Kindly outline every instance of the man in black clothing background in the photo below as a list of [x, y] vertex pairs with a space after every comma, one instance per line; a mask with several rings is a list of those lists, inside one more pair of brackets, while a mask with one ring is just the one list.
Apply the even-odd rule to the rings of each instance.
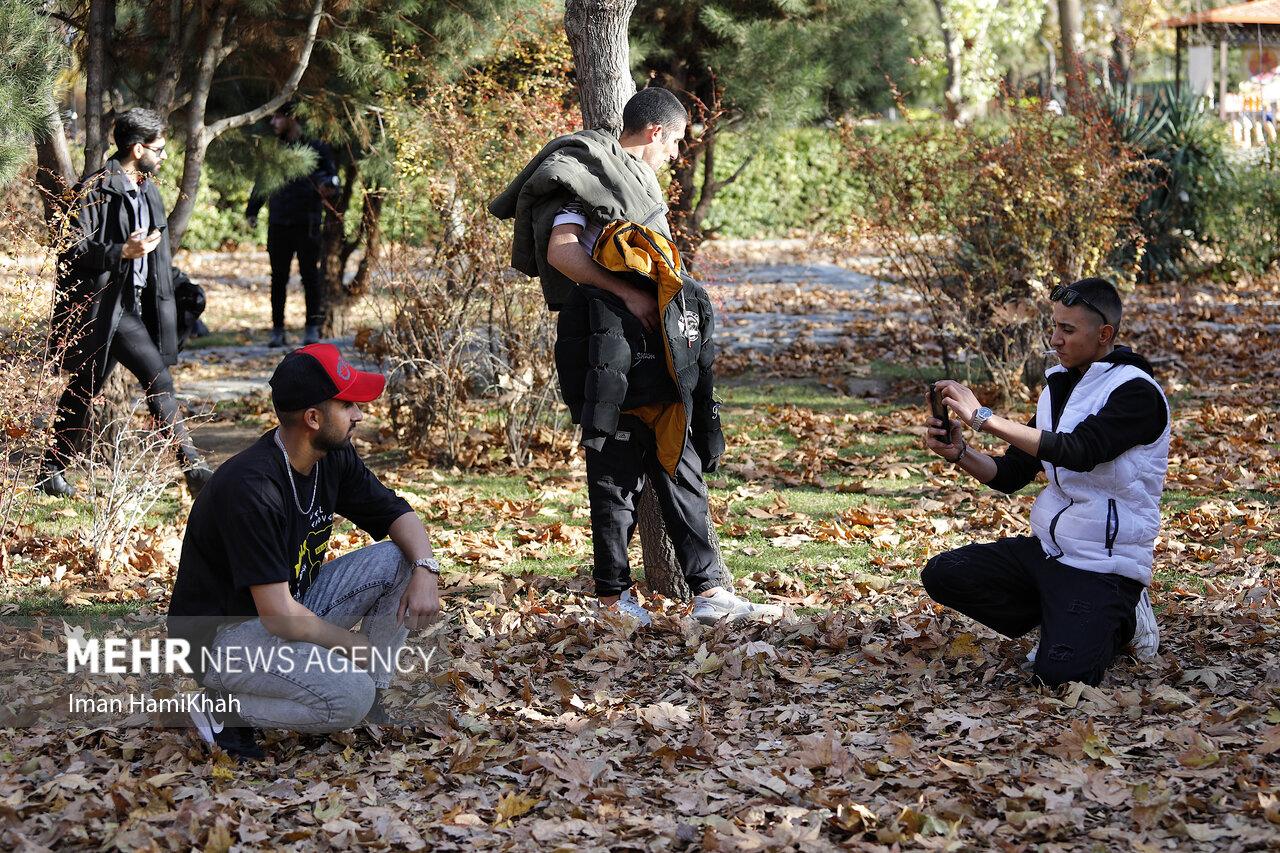
[[[293, 116], [298, 102], [290, 101], [278, 109], [269, 121], [276, 138], [291, 146], [305, 146], [316, 153], [316, 167], [310, 174], [294, 179], [270, 195], [266, 201], [269, 213], [267, 246], [271, 269], [272, 331], [268, 346], [279, 347], [286, 344], [285, 313], [287, 287], [292, 259], [296, 255], [305, 298], [306, 316], [303, 344], [308, 345], [318, 341], [325, 314], [319, 279], [319, 261], [321, 249], [324, 202], [338, 193], [337, 170], [330, 145], [303, 135], [301, 123]], [[255, 187], [246, 210], [248, 225], [255, 228], [264, 199]]]

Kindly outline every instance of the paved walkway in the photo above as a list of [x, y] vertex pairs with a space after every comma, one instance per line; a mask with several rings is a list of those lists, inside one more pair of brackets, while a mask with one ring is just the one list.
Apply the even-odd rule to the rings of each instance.
[[[810, 310], [802, 313], [739, 311], [743, 301], [738, 292], [740, 285], [763, 286], [773, 285], [799, 294], [806, 291], [823, 291], [835, 294], [862, 293], [871, 294], [883, 283], [870, 276], [830, 264], [759, 264], [733, 269], [722, 275], [709, 277], [705, 282], [713, 299], [723, 300], [724, 311], [717, 324], [718, 345], [727, 351], [757, 350], [767, 353], [782, 352], [796, 339], [807, 338], [819, 346], [837, 345], [841, 339], [849, 337], [848, 327], [854, 320], [870, 318], [874, 311], [854, 311], [833, 307], [832, 311]], [[900, 298], [905, 292], [895, 291]]]
[[[872, 293], [880, 283], [876, 278], [831, 264], [809, 264], [753, 264], [737, 266], [706, 279], [708, 290], [723, 310], [718, 323], [717, 335], [720, 346], [729, 352], [753, 348], [767, 353], [783, 350], [794, 339], [805, 336], [818, 345], [830, 345], [849, 335], [846, 325], [874, 312], [839, 310], [799, 313], [738, 311], [743, 301], [739, 289], [740, 285], [788, 287], [796, 292], [816, 291]], [[184, 403], [213, 402], [240, 399], [249, 394], [267, 389], [272, 370], [284, 351], [260, 345], [192, 348], [181, 355], [181, 363], [221, 364], [227, 369], [215, 371], [195, 371], [178, 379], [177, 395]], [[355, 351], [353, 337], [330, 339], [357, 368], [377, 370], [382, 368]]]
[[[298, 347], [272, 348], [262, 345], [201, 347], [187, 349], [180, 355], [179, 374], [175, 381], [177, 398], [184, 403], [215, 402], [240, 399], [258, 391], [269, 391], [269, 378], [285, 352]], [[362, 370], [382, 370], [381, 366], [356, 351], [353, 337], [323, 339], [325, 343], [333, 343], [353, 365]], [[181, 366], [186, 364], [217, 365], [226, 368], [215, 371], [218, 375], [204, 375], [209, 371], [199, 371], [200, 375], [181, 373]]]

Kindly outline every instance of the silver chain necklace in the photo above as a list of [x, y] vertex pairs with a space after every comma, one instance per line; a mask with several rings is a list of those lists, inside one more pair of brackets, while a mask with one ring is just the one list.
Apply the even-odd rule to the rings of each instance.
[[320, 461], [317, 460], [313, 469], [313, 489], [309, 506], [304, 509], [299, 499], [293, 475], [293, 470], [288, 453], [280, 437], [278, 428], [274, 436], [275, 442], [281, 451], [286, 465], [286, 470], [296, 507], [302, 515], [309, 516], [315, 506], [319, 474]]

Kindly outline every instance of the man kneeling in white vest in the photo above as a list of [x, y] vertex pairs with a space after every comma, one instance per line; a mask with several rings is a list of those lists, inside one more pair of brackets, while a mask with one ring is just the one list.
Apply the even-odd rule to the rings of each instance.
[[[1040, 643], [1030, 656], [1036, 677], [1051, 687], [1073, 680], [1098, 685], [1116, 654], [1131, 643], [1139, 659], [1154, 658], [1159, 644], [1158, 628], [1148, 595], [1170, 439], [1169, 405], [1148, 361], [1115, 341], [1122, 319], [1122, 303], [1114, 286], [1104, 279], [1092, 278], [1053, 288], [1052, 345], [1061, 365], [1049, 369], [1034, 418], [1026, 425], [1005, 419], [980, 403], [971, 389], [950, 379], [936, 383], [935, 392], [954, 414], [949, 433], [939, 418], [927, 419], [926, 446], [988, 486], [1009, 494], [1027, 486], [1043, 468], [1049, 481], [1031, 511], [1032, 535], [970, 545], [934, 556], [921, 572], [922, 583], [933, 600], [957, 610], [1007, 636], [1019, 637], [1040, 626]], [[963, 424], [1009, 443], [1003, 456], [989, 456], [965, 445]]]

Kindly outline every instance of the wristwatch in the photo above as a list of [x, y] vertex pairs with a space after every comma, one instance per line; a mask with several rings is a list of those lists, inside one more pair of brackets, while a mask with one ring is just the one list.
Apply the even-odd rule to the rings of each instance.
[[432, 574], [438, 576], [441, 574], [441, 568], [439, 563], [432, 557], [426, 557], [413, 561], [412, 566], [415, 568], [423, 568]]
[[983, 406], [977, 409], [972, 419], [971, 426], [975, 431], [982, 431], [983, 426], [987, 420], [993, 416], [993, 411], [988, 407]]

